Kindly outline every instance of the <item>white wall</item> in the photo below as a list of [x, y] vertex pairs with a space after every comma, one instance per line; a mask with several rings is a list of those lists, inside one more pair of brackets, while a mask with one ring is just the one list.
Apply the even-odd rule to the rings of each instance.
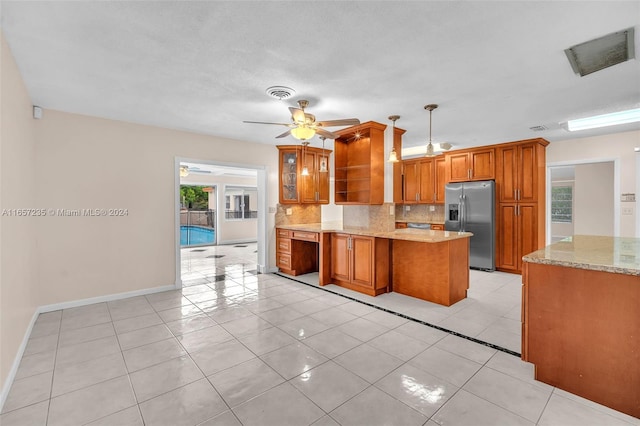
[[[36, 308], [40, 303], [39, 296], [41, 286], [37, 278], [36, 241], [37, 223], [43, 219], [31, 216], [26, 217], [3, 214], [0, 220], [0, 385], [3, 389], [2, 396], [6, 395], [9, 373]], [[33, 167], [36, 159], [36, 142], [31, 101], [15, 62], [2, 34], [0, 32], [0, 210], [39, 208], [44, 207], [36, 197], [36, 178]]]
[[[39, 281], [48, 283], [41, 290], [41, 305], [173, 284], [176, 276], [175, 253], [175, 158], [196, 158], [214, 162], [261, 165], [268, 167], [267, 188], [268, 205], [276, 206], [277, 198], [277, 149], [273, 146], [249, 143], [47, 110], [43, 120], [37, 121], [37, 161], [35, 167], [37, 175], [39, 204], [49, 207], [73, 209], [90, 208], [127, 208], [128, 215], [121, 217], [48, 217], [38, 222]], [[274, 227], [274, 216], [267, 217], [267, 230]], [[271, 253], [269, 266], [275, 265], [275, 254]], [[267, 247], [274, 247], [274, 241], [267, 241]]]
[[[547, 165], [560, 165], [574, 163], [580, 163], [606, 161], [617, 161], [618, 167], [618, 175], [613, 177], [621, 193], [634, 193], [638, 196], [636, 185], [636, 161], [633, 148], [640, 145], [640, 130], [632, 132], [616, 133], [608, 135], [554, 142], [550, 143], [546, 150], [546, 159]], [[618, 236], [629, 237], [636, 237], [636, 203], [621, 203], [619, 198], [614, 201], [613, 206], [620, 224]], [[632, 214], [628, 215], [622, 214], [622, 207], [632, 207]]]
[[593, 235], [614, 236], [614, 201], [613, 192], [614, 164], [610, 162], [582, 164], [575, 166], [574, 215], [574, 235]]

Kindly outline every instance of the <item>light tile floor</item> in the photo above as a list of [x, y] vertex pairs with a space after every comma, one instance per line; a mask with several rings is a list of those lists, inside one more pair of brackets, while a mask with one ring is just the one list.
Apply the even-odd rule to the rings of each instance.
[[[640, 425], [639, 420], [533, 380], [532, 366], [517, 357], [331, 293], [272, 274], [255, 275], [255, 244], [246, 247], [214, 246], [196, 252], [183, 248], [183, 289], [41, 314], [35, 325], [0, 420], [1, 426], [62, 425], [343, 425]], [[514, 280], [494, 274], [478, 279], [496, 291]], [[484, 307], [491, 301], [477, 299], [459, 312], [475, 306], [477, 313], [494, 314]], [[515, 308], [497, 299], [504, 318]], [[407, 311], [419, 312], [421, 305], [408, 302]], [[464, 319], [473, 323], [472, 312], [455, 325], [461, 327]], [[389, 306], [398, 307], [398, 299], [389, 299]], [[487, 330], [473, 330], [478, 337]]]

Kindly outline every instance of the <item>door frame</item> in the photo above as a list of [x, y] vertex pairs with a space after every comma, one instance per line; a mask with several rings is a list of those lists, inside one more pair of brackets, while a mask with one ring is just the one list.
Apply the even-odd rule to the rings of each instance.
[[[257, 172], [258, 208], [257, 252], [257, 267], [259, 274], [268, 272], [269, 247], [267, 244], [268, 239], [267, 220], [268, 202], [269, 196], [267, 182], [268, 167], [264, 165], [246, 164], [224, 162], [212, 160], [190, 158], [176, 156], [174, 159], [174, 224], [175, 238], [174, 242], [175, 256], [175, 268], [176, 272], [175, 281], [176, 290], [182, 288], [181, 271], [180, 228], [180, 163], [183, 162], [195, 163], [255, 170]], [[217, 217], [216, 222], [220, 219]]]
[[606, 157], [604, 158], [597, 158], [581, 160], [574, 160], [555, 162], [546, 164], [546, 170], [545, 177], [546, 181], [545, 208], [546, 223], [545, 230], [545, 245], [551, 244], [551, 169], [555, 167], [562, 167], [589, 164], [610, 162], [614, 164], [613, 190], [614, 214], [614, 236], [620, 237], [620, 211], [621, 207], [619, 201], [621, 196], [620, 179], [620, 159], [612, 157]]

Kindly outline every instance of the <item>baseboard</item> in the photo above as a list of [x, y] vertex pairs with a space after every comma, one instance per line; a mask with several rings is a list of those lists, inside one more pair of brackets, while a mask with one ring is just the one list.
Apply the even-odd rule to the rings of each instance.
[[31, 333], [39, 314], [64, 309], [117, 300], [132, 297], [179, 289], [180, 287], [176, 285], [168, 285], [166, 286], [144, 289], [127, 292], [89, 298], [40, 306], [36, 308], [31, 320], [26, 331], [21, 344], [19, 347], [8, 375], [2, 387], [0, 395], [0, 412], [2, 412], [8, 394], [15, 377], [28, 342]]
[[149, 289], [144, 289], [127, 292], [101, 296], [84, 299], [41, 306], [39, 309], [38, 313], [42, 313], [88, 305], [91, 304], [106, 302], [132, 297], [166, 291], [174, 290], [178, 287], [174, 285], [166, 285], [168, 286], [157, 287]]
[[227, 240], [218, 242], [218, 245], [228, 245], [237, 244], [252, 243], [256, 243], [256, 240], [254, 239], [239, 239], [235, 240]]
[[5, 402], [14, 380], [21, 360], [27, 345], [31, 332], [40, 313], [37, 307], [29, 324], [17, 353], [8, 375], [2, 388], [0, 395], [0, 413], [2, 412]]

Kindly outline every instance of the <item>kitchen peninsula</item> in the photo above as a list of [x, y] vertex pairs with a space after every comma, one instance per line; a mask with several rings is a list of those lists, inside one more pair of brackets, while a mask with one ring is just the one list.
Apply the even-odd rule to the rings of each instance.
[[[277, 265], [283, 272], [295, 275], [317, 271], [319, 275], [319, 285], [334, 284], [373, 296], [392, 291], [440, 304], [449, 306], [465, 298], [469, 283], [469, 239], [472, 233], [414, 229], [398, 229], [390, 231], [345, 227], [339, 222], [290, 225], [279, 225], [276, 230]], [[300, 236], [304, 242], [295, 248]], [[309, 259], [315, 249], [316, 257]]]
[[630, 238], [576, 235], [524, 256], [523, 262], [522, 359], [535, 364], [535, 379], [636, 417], [640, 417], [640, 239]]

